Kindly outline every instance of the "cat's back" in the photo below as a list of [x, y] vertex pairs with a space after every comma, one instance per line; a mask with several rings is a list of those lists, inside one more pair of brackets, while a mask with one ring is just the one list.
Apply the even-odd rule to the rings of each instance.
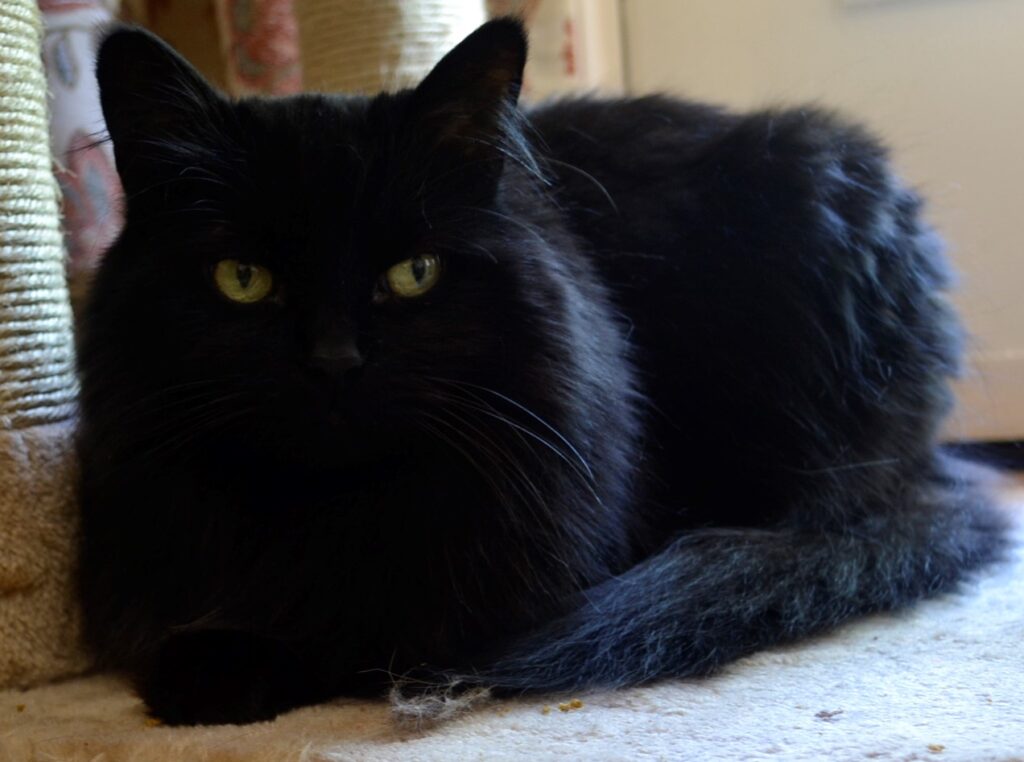
[[686, 167], [698, 161], [736, 121], [736, 117], [716, 107], [660, 96], [636, 98], [603, 99], [593, 98], [570, 98], [541, 104], [529, 113], [533, 135], [555, 181], [555, 194], [585, 237], [611, 245], [632, 247], [640, 243], [629, 234], [642, 230], [664, 234], [682, 210], [691, 205], [687, 196]]
[[544, 102], [527, 111], [531, 126], [541, 141], [541, 150], [553, 157], [565, 160], [575, 159], [589, 165], [606, 167], [609, 171], [637, 171], [662, 169], [696, 155], [711, 141], [737, 122], [736, 116], [719, 107], [664, 95], [650, 95], [630, 98], [568, 97]]
[[[943, 378], [956, 364], [957, 334], [954, 320], [935, 295], [947, 286], [946, 265], [935, 237], [921, 220], [919, 199], [891, 171], [883, 145], [855, 123], [813, 107], [768, 110], [739, 114], [663, 97], [620, 100], [571, 100], [540, 107], [531, 116], [541, 151], [548, 155], [553, 197], [612, 293], [633, 345], [646, 392], [655, 409], [656, 472], [669, 475], [680, 462], [707, 479], [682, 478], [668, 486], [666, 499], [694, 505], [758, 506], [756, 514], [787, 505], [804, 485], [797, 473], [827, 472], [838, 463], [891, 459], [923, 446], [928, 428], [947, 405]], [[752, 523], [757, 517], [740, 510], [736, 516], [707, 515], [709, 521]]]
[[882, 203], [903, 192], [888, 169], [884, 146], [859, 125], [813, 105], [758, 110], [744, 113], [661, 95], [634, 98], [570, 98], [540, 105], [528, 114], [539, 151], [546, 157], [555, 195], [576, 232], [600, 250], [611, 252], [631, 251], [671, 255], [708, 231], [717, 236], [727, 227], [733, 237], [785, 237], [792, 229], [779, 223], [819, 225], [823, 204], [839, 207], [853, 225], [867, 225]]

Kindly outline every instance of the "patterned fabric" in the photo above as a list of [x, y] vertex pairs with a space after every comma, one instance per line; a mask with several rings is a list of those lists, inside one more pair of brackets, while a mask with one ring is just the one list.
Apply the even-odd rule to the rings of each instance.
[[38, 0], [45, 27], [42, 51], [47, 76], [49, 95], [51, 148], [57, 165], [56, 175], [63, 194], [62, 207], [69, 276], [73, 283], [92, 268], [102, 253], [116, 236], [121, 227], [120, 186], [114, 166], [111, 145], [103, 142], [105, 131], [93, 69], [98, 37], [118, 6], [116, 0]]
[[217, 10], [226, 64], [226, 78], [229, 90], [235, 95], [254, 94], [287, 94], [297, 92], [302, 88], [298, 30], [292, 0], [216, 0]]
[[102, 0], [39, 0], [39, 8], [43, 13], [87, 9], [94, 9], [105, 5], [109, 7], [114, 3], [103, 3]]
[[492, 17], [510, 15], [522, 18], [530, 32], [530, 54], [525, 68], [522, 97], [527, 100], [538, 100], [588, 88], [593, 86], [582, 77], [579, 62], [581, 52], [580, 25], [581, 17], [586, 11], [587, 0], [487, 0], [487, 12]]

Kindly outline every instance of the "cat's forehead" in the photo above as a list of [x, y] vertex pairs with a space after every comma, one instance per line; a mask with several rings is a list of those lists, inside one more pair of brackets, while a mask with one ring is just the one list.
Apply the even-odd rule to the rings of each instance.
[[409, 198], [415, 192], [409, 173], [396, 165], [393, 154], [404, 125], [393, 99], [306, 95], [272, 100], [242, 101], [236, 105], [243, 148], [242, 171], [246, 180], [237, 190], [243, 195], [241, 211], [248, 217], [248, 223], [266, 232], [334, 248], [350, 248], [364, 254], [394, 245], [408, 234], [413, 211]]
[[238, 121], [238, 139], [242, 146], [247, 173], [256, 179], [272, 183], [289, 181], [291, 193], [300, 190], [296, 181], [321, 181], [327, 177], [348, 181], [357, 180], [365, 169], [367, 157], [374, 152], [374, 132], [368, 125], [368, 102], [364, 99], [347, 99], [316, 95], [305, 95], [279, 99], [242, 101], [235, 105]]

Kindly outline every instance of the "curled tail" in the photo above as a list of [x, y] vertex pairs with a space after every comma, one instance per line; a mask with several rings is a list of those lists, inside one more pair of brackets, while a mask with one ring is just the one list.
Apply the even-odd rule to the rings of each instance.
[[980, 486], [950, 460], [941, 476], [903, 490], [903, 505], [887, 506], [873, 514], [831, 530], [784, 525], [768, 529], [702, 529], [686, 532], [654, 555], [620, 575], [586, 591], [567, 614], [507, 646], [499, 655], [462, 674], [445, 674], [448, 692], [419, 691], [414, 700], [404, 685], [393, 694], [398, 711], [414, 715], [445, 713], [458, 705], [449, 686], [458, 685], [476, 697], [485, 686], [494, 695], [574, 691], [591, 687], [618, 687], [641, 684], [661, 678], [707, 675], [722, 665], [758, 649], [827, 630], [854, 616], [905, 606], [931, 594], [952, 590], [969, 572], [996, 558], [1004, 544], [1005, 520]]

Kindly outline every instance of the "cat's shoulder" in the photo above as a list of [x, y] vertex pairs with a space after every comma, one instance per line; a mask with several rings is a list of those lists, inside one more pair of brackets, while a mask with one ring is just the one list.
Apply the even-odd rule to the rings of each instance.
[[696, 149], [700, 144], [723, 132], [735, 118], [722, 108], [663, 95], [650, 95], [641, 97], [606, 98], [583, 96], [563, 97], [542, 102], [527, 112], [533, 135], [539, 138], [543, 148], [559, 153], [581, 153], [598, 152], [612, 162], [617, 158], [628, 158], [637, 152], [651, 153], [666, 149], [671, 150], [678, 156], [682, 150]]

